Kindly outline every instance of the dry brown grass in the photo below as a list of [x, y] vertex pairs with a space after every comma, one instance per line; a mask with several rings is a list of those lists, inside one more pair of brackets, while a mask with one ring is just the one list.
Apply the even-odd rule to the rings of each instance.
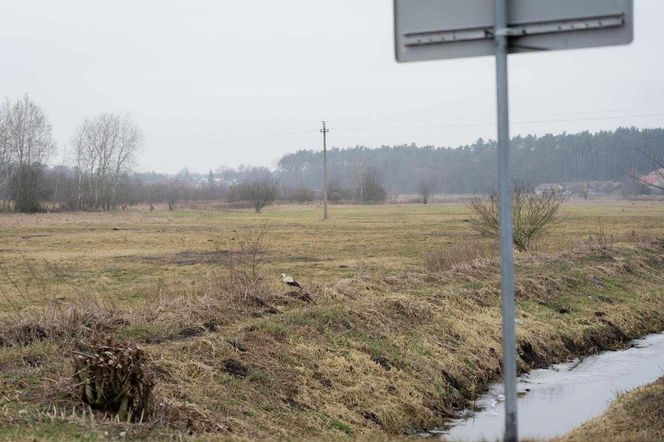
[[[238, 296], [211, 279], [206, 290], [181, 296], [181, 288], [164, 289], [140, 307], [113, 307], [107, 316], [121, 320], [109, 321], [112, 333], [142, 341], [156, 368], [155, 413], [145, 425], [123, 426], [131, 437], [151, 437], [155, 431], [173, 435], [191, 432], [207, 439], [235, 435], [250, 438], [329, 438], [393, 434], [439, 426], [500, 376], [500, 327], [497, 263], [486, 260], [459, 265], [437, 273], [407, 271], [390, 275], [369, 275], [348, 279], [312, 291], [313, 304], [286, 292], [258, 291], [255, 297]], [[590, 246], [556, 255], [518, 257], [517, 261], [519, 370], [525, 370], [618, 345], [627, 339], [664, 328], [664, 301], [659, 274], [664, 268], [664, 243], [654, 241], [642, 244], [608, 247]], [[0, 376], [0, 380], [7, 389], [21, 391], [0, 415], [6, 425], [18, 425], [10, 410], [25, 409], [38, 425], [46, 425], [41, 410], [52, 406], [83, 408], [61, 391], [67, 384], [57, 380], [68, 374], [67, 361], [58, 355], [70, 352], [72, 338], [63, 332], [50, 334], [41, 340], [16, 340], [0, 352], [0, 361], [12, 374]], [[68, 324], [66, 310], [47, 311], [48, 322]], [[49, 355], [36, 366], [16, 365], [15, 360], [29, 360], [39, 354]], [[34, 379], [54, 378], [55, 384]]]
[[[271, 290], [279, 290], [278, 275], [285, 271], [297, 278], [329, 285], [340, 279], [357, 276], [359, 271], [389, 273], [418, 268], [427, 254], [477, 240], [469, 226], [467, 208], [459, 200], [445, 204], [365, 206], [333, 206], [329, 222], [323, 224], [320, 210], [314, 206], [277, 206], [259, 214], [244, 210], [129, 211], [114, 213], [67, 213], [27, 215], [3, 215], [0, 219], [3, 241], [0, 257], [0, 314], [14, 314], [16, 309], [43, 305], [48, 302], [69, 303], [96, 293], [123, 306], [141, 305], [144, 293], [153, 292], [158, 286], [193, 285], [205, 280], [229, 259], [229, 251], [238, 249], [241, 232], [256, 231], [266, 220], [270, 225], [270, 242], [265, 258], [264, 270]], [[562, 221], [537, 243], [537, 251], [552, 253], [573, 248], [597, 232], [599, 219], [607, 236], [617, 237], [645, 232], [655, 236], [664, 234], [664, 206], [659, 202], [635, 202], [611, 200], [595, 200], [587, 202], [571, 201], [561, 206]]]
[[157, 342], [185, 338], [216, 330], [220, 326], [247, 316], [258, 315], [265, 311], [279, 312], [278, 308], [302, 301], [288, 293], [284, 294], [270, 291], [261, 281], [260, 276], [255, 280], [234, 279], [232, 275], [220, 272], [212, 275], [205, 283], [198, 284], [195, 290], [185, 286], [162, 287], [156, 292], [144, 293], [144, 302], [137, 308], [123, 308], [99, 295], [84, 298], [74, 303], [63, 304], [48, 304], [40, 308], [18, 311], [15, 315], [0, 317], [0, 347], [25, 346], [37, 341], [52, 340], [63, 340], [71, 342], [98, 333], [113, 333], [138, 337], [143, 342]]
[[433, 272], [438, 272], [451, 269], [456, 266], [472, 263], [477, 260], [484, 260], [496, 258], [498, 253], [497, 244], [493, 241], [469, 241], [447, 246], [424, 256], [424, 264], [426, 269]]
[[[444, 206], [335, 207], [331, 221], [323, 225], [316, 210], [283, 206], [258, 216], [248, 212], [165, 212], [70, 215], [0, 218], [0, 223], [6, 230], [0, 288], [0, 390], [8, 393], [0, 397], [0, 438], [32, 437], [67, 440], [107, 432], [114, 438], [179, 438], [191, 433], [202, 438], [342, 439], [350, 436], [369, 440], [440, 425], [500, 375], [499, 267], [488, 246], [458, 246], [477, 240], [469, 231], [463, 204]], [[519, 369], [523, 370], [613, 346], [626, 339], [664, 328], [662, 278], [664, 247], [661, 242], [644, 240], [642, 232], [664, 232], [661, 207], [644, 203], [591, 204], [562, 206], [566, 218], [534, 252], [517, 256]], [[71, 393], [69, 356], [74, 341], [99, 332], [141, 343], [156, 365], [155, 413], [141, 425], [114, 422], [86, 409]], [[284, 271], [295, 274], [307, 288], [301, 295], [280, 288], [276, 275]], [[255, 249], [242, 232], [258, 233], [266, 218], [270, 221], [269, 242]], [[422, 258], [432, 253], [430, 270], [422, 271]], [[605, 234], [596, 236], [599, 213]]]

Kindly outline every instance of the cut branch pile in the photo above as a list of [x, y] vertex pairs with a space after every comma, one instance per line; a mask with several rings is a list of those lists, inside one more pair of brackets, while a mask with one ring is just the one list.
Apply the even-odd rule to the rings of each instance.
[[94, 409], [116, 414], [121, 421], [142, 421], [147, 413], [151, 398], [154, 384], [154, 378], [149, 366], [149, 362], [145, 353], [140, 347], [135, 344], [120, 342], [111, 337], [95, 336], [88, 341], [76, 343], [73, 353], [74, 379], [79, 397]]

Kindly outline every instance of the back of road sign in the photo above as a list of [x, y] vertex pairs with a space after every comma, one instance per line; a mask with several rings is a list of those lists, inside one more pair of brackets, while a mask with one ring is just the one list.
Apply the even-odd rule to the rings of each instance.
[[[633, 40], [633, 0], [509, 0], [508, 31], [511, 53], [568, 49], [628, 44]], [[394, 0], [396, 60], [404, 62], [491, 55], [495, 55], [494, 30], [494, 14], [495, 2], [491, 0]]]

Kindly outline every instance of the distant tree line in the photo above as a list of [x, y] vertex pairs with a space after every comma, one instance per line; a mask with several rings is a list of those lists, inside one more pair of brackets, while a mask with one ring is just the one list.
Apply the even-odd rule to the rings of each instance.
[[[487, 193], [493, 190], [496, 180], [496, 142], [478, 139], [475, 143], [457, 148], [409, 145], [385, 146], [375, 149], [360, 146], [346, 149], [335, 148], [328, 151], [329, 174], [331, 183], [338, 188], [356, 188], [367, 170], [374, 170], [381, 178], [380, 182], [388, 193], [418, 193], [426, 200], [433, 192], [455, 194]], [[624, 181], [628, 173], [645, 174], [656, 168], [652, 158], [664, 159], [664, 129], [620, 128], [614, 131], [604, 131], [596, 133], [584, 132], [573, 134], [516, 137], [512, 139], [512, 154], [514, 179], [534, 185], [547, 182], [600, 181]], [[308, 149], [284, 156], [278, 163], [278, 171], [282, 180], [315, 189], [321, 188], [322, 154]]]
[[[215, 173], [197, 174], [184, 170], [177, 174], [137, 173], [133, 170], [142, 142], [140, 127], [127, 115], [105, 112], [84, 119], [72, 135], [68, 147], [68, 161], [56, 166], [47, 165], [56, 147], [47, 115], [27, 95], [15, 101], [6, 100], [0, 107], [0, 211], [33, 212], [49, 210], [104, 210], [125, 209], [131, 205], [165, 203], [172, 211], [183, 201], [224, 200], [239, 207], [253, 207], [257, 212], [278, 199], [302, 203], [317, 201], [321, 199], [322, 153], [304, 150], [283, 156], [275, 171], [262, 167], [218, 168]], [[425, 205], [434, 193], [476, 194], [492, 192], [496, 179], [496, 142], [478, 139], [475, 143], [457, 148], [407, 145], [366, 148], [331, 149], [328, 154], [329, 170], [328, 196], [331, 202], [382, 203], [391, 194], [419, 194]], [[621, 128], [614, 131], [555, 135], [517, 137], [512, 140], [514, 175], [516, 180], [535, 186], [543, 182], [577, 182], [581, 193], [590, 194], [587, 181], [601, 182], [624, 181], [623, 190], [629, 193], [647, 193], [649, 188], [635, 179], [660, 167], [664, 158], [664, 129]]]

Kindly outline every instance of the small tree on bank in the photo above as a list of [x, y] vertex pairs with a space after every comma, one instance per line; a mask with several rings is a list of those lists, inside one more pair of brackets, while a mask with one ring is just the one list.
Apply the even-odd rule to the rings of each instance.
[[[544, 192], [538, 195], [529, 187], [524, 184], [516, 183], [513, 188], [512, 195], [513, 243], [517, 250], [522, 251], [528, 250], [532, 244], [559, 220], [558, 213], [561, 204], [566, 200], [566, 196], [561, 192]], [[494, 192], [487, 198], [474, 197], [467, 203], [467, 207], [472, 211], [470, 222], [472, 229], [484, 237], [499, 238], [499, 204], [498, 195]]]

